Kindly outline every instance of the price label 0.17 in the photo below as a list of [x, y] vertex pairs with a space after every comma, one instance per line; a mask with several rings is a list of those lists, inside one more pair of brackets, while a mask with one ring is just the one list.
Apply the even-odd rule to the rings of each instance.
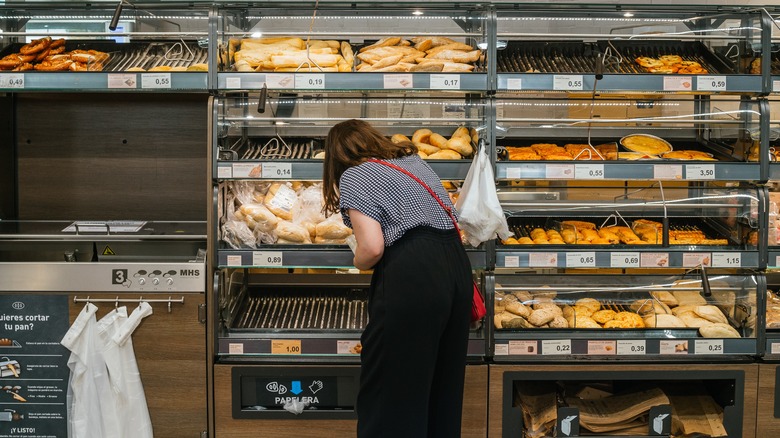
[[294, 82], [296, 89], [325, 89], [325, 74], [295, 74]]
[[262, 178], [292, 178], [292, 163], [261, 163]]
[[23, 73], [8, 73], [0, 75], [0, 88], [4, 88], [23, 89], [25, 86], [25, 77]]
[[553, 80], [553, 90], [567, 91], [578, 90], [583, 90], [583, 75], [554, 75]]
[[712, 253], [712, 266], [722, 268], [738, 268], [742, 267], [741, 258], [741, 253]]
[[301, 346], [301, 340], [271, 340], [271, 354], [276, 355], [299, 355], [302, 353]]
[[604, 179], [604, 164], [575, 164], [575, 178], [579, 180], [586, 179]]
[[141, 87], [144, 89], [170, 89], [172, 84], [171, 81], [171, 73], [150, 73], [146, 74], [141, 74]]
[[542, 340], [542, 355], [568, 355], [572, 354], [571, 344], [571, 340]]
[[723, 349], [724, 347], [722, 339], [696, 339], [694, 344], [695, 350], [695, 354], [722, 354], [724, 353]]
[[432, 74], [430, 77], [430, 89], [438, 90], [439, 89], [452, 89], [457, 90], [461, 88], [461, 75], [443, 74]]
[[643, 355], [647, 354], [646, 345], [646, 340], [617, 340], [617, 355]]
[[637, 252], [614, 252], [610, 254], [610, 266], [614, 268], [640, 268], [640, 254]]
[[715, 167], [713, 164], [699, 165], [689, 165], [691, 164], [685, 166], [685, 180], [710, 180], [715, 179]]
[[697, 76], [697, 91], [725, 91], [727, 88], [727, 76]]
[[283, 253], [280, 251], [256, 251], [252, 253], [252, 266], [283, 266]]
[[573, 267], [596, 267], [596, 252], [576, 252], [574, 253], [566, 253], [566, 267], [572, 268]]

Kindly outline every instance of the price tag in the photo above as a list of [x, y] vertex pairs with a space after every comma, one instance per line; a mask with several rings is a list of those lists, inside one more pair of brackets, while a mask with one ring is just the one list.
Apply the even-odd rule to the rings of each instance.
[[325, 74], [306, 74], [295, 74], [294, 78], [295, 88], [298, 89], [325, 89]]
[[711, 262], [712, 258], [710, 253], [684, 253], [683, 256], [683, 262], [682, 260], [683, 267], [695, 267], [700, 265], [707, 266], [711, 266]]
[[557, 253], [529, 253], [529, 267], [557, 267], [558, 261], [557, 257]]
[[780, 80], [773, 80], [772, 85], [772, 90], [773, 92], [777, 92], [780, 91]]
[[359, 340], [337, 340], [337, 354], [359, 354], [362, 347]]
[[232, 166], [219, 166], [217, 170], [217, 177], [220, 178], [232, 178], [233, 173], [232, 172]]
[[506, 256], [505, 259], [504, 267], [519, 267], [519, 256]]
[[244, 352], [244, 344], [242, 343], [229, 343], [228, 346], [228, 350], [229, 354], [243, 354]]
[[697, 90], [702, 91], [725, 91], [727, 88], [727, 76], [697, 76]]
[[707, 164], [705, 165], [686, 165], [685, 168], [686, 172], [685, 175], [685, 179], [690, 180], [710, 180], [715, 179], [715, 168], [714, 164]]
[[772, 342], [770, 348], [770, 350], [771, 354], [775, 355], [776, 354], [780, 354], [780, 343], [774, 342]]
[[538, 354], [538, 348], [536, 340], [513, 340], [509, 341], [508, 350], [508, 354], [513, 355], [534, 355]]
[[616, 341], [588, 341], [588, 355], [616, 355]]
[[604, 179], [604, 164], [575, 164], [575, 178], [579, 180], [584, 179]]
[[450, 89], [459, 90], [461, 87], [461, 75], [445, 74], [430, 74], [430, 89]]
[[141, 84], [143, 89], [171, 89], [171, 73], [148, 73], [141, 75]]
[[385, 89], [400, 89], [413, 88], [413, 75], [409, 74], [384, 74], [383, 85]]
[[617, 340], [617, 355], [644, 355], [647, 353], [646, 348], [646, 340]]
[[504, 356], [509, 355], [509, 348], [508, 344], [495, 344], [494, 351], [494, 355], [497, 356]]
[[733, 268], [738, 268], [742, 267], [741, 260], [741, 253], [712, 253], [712, 267]]
[[4, 73], [0, 75], [0, 88], [24, 89], [25, 85], [25, 77], [23, 73]]
[[660, 340], [659, 345], [659, 353], [663, 355], [684, 354], [688, 354], [688, 341], [686, 340], [672, 339], [674, 340]]
[[227, 77], [225, 81], [225, 87], [228, 89], [240, 89], [241, 87], [241, 78], [239, 77]]
[[595, 252], [578, 252], [574, 253], [566, 253], [566, 267], [572, 268], [573, 267], [596, 267], [596, 257]]
[[137, 88], [137, 74], [107, 74], [107, 88], [112, 89], [133, 89]]
[[522, 79], [520, 78], [511, 78], [507, 79], [507, 90], [522, 90]]
[[648, 268], [669, 267], [669, 253], [642, 253], [640, 257], [640, 266], [644, 268]]
[[262, 178], [292, 178], [292, 163], [262, 163], [261, 167], [262, 173]]
[[300, 355], [302, 351], [301, 350], [301, 340], [271, 340], [271, 354], [278, 355]]
[[267, 73], [265, 81], [268, 88], [277, 89], [284, 89], [293, 88], [295, 85], [295, 75], [291, 74], [279, 74]]
[[614, 252], [610, 254], [610, 266], [614, 268], [640, 268], [640, 254], [637, 252]]
[[241, 266], [242, 264], [242, 256], [240, 255], [228, 255], [227, 258], [227, 265], [230, 266]]
[[583, 75], [554, 75], [553, 80], [553, 90], [561, 90], [565, 91], [576, 90], [583, 90]]
[[232, 163], [231, 168], [232, 177], [239, 178], [245, 178], [249, 177], [253, 170], [257, 167], [257, 163]]
[[280, 251], [256, 251], [252, 253], [252, 266], [283, 266], [283, 253]]
[[523, 177], [523, 168], [519, 167], [508, 167], [507, 169], [506, 167], [507, 178], [514, 179], [522, 179]]
[[695, 339], [695, 354], [723, 354], [723, 339]]
[[692, 76], [665, 76], [663, 79], [663, 91], [692, 91]]
[[653, 165], [653, 179], [659, 180], [668, 179], [682, 179], [682, 165]]
[[780, 256], [776, 256], [775, 261], [775, 262], [774, 266], [776, 267], [780, 266]]
[[572, 353], [571, 346], [571, 340], [542, 340], [542, 355], [568, 355]]
[[573, 179], [575, 176], [575, 166], [572, 164], [547, 164], [545, 171], [545, 177], [548, 179]]

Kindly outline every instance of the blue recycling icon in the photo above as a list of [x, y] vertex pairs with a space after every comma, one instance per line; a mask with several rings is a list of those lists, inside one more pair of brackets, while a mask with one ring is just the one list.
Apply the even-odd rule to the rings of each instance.
[[296, 395], [297, 395], [303, 392], [301, 384], [301, 381], [292, 381], [292, 386], [290, 392]]

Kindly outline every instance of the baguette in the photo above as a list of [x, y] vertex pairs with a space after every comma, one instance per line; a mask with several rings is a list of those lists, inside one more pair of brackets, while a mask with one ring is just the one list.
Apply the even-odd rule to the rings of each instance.
[[363, 47], [359, 50], [359, 54], [364, 52], [375, 48], [391, 46], [395, 46], [401, 42], [401, 37], [387, 37], [382, 39], [371, 45]]

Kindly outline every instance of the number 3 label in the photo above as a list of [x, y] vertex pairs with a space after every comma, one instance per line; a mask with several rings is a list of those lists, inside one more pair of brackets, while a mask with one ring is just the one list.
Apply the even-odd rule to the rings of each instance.
[[112, 270], [112, 284], [123, 284], [126, 280], [127, 282], [128, 271], [125, 269], [116, 269]]

